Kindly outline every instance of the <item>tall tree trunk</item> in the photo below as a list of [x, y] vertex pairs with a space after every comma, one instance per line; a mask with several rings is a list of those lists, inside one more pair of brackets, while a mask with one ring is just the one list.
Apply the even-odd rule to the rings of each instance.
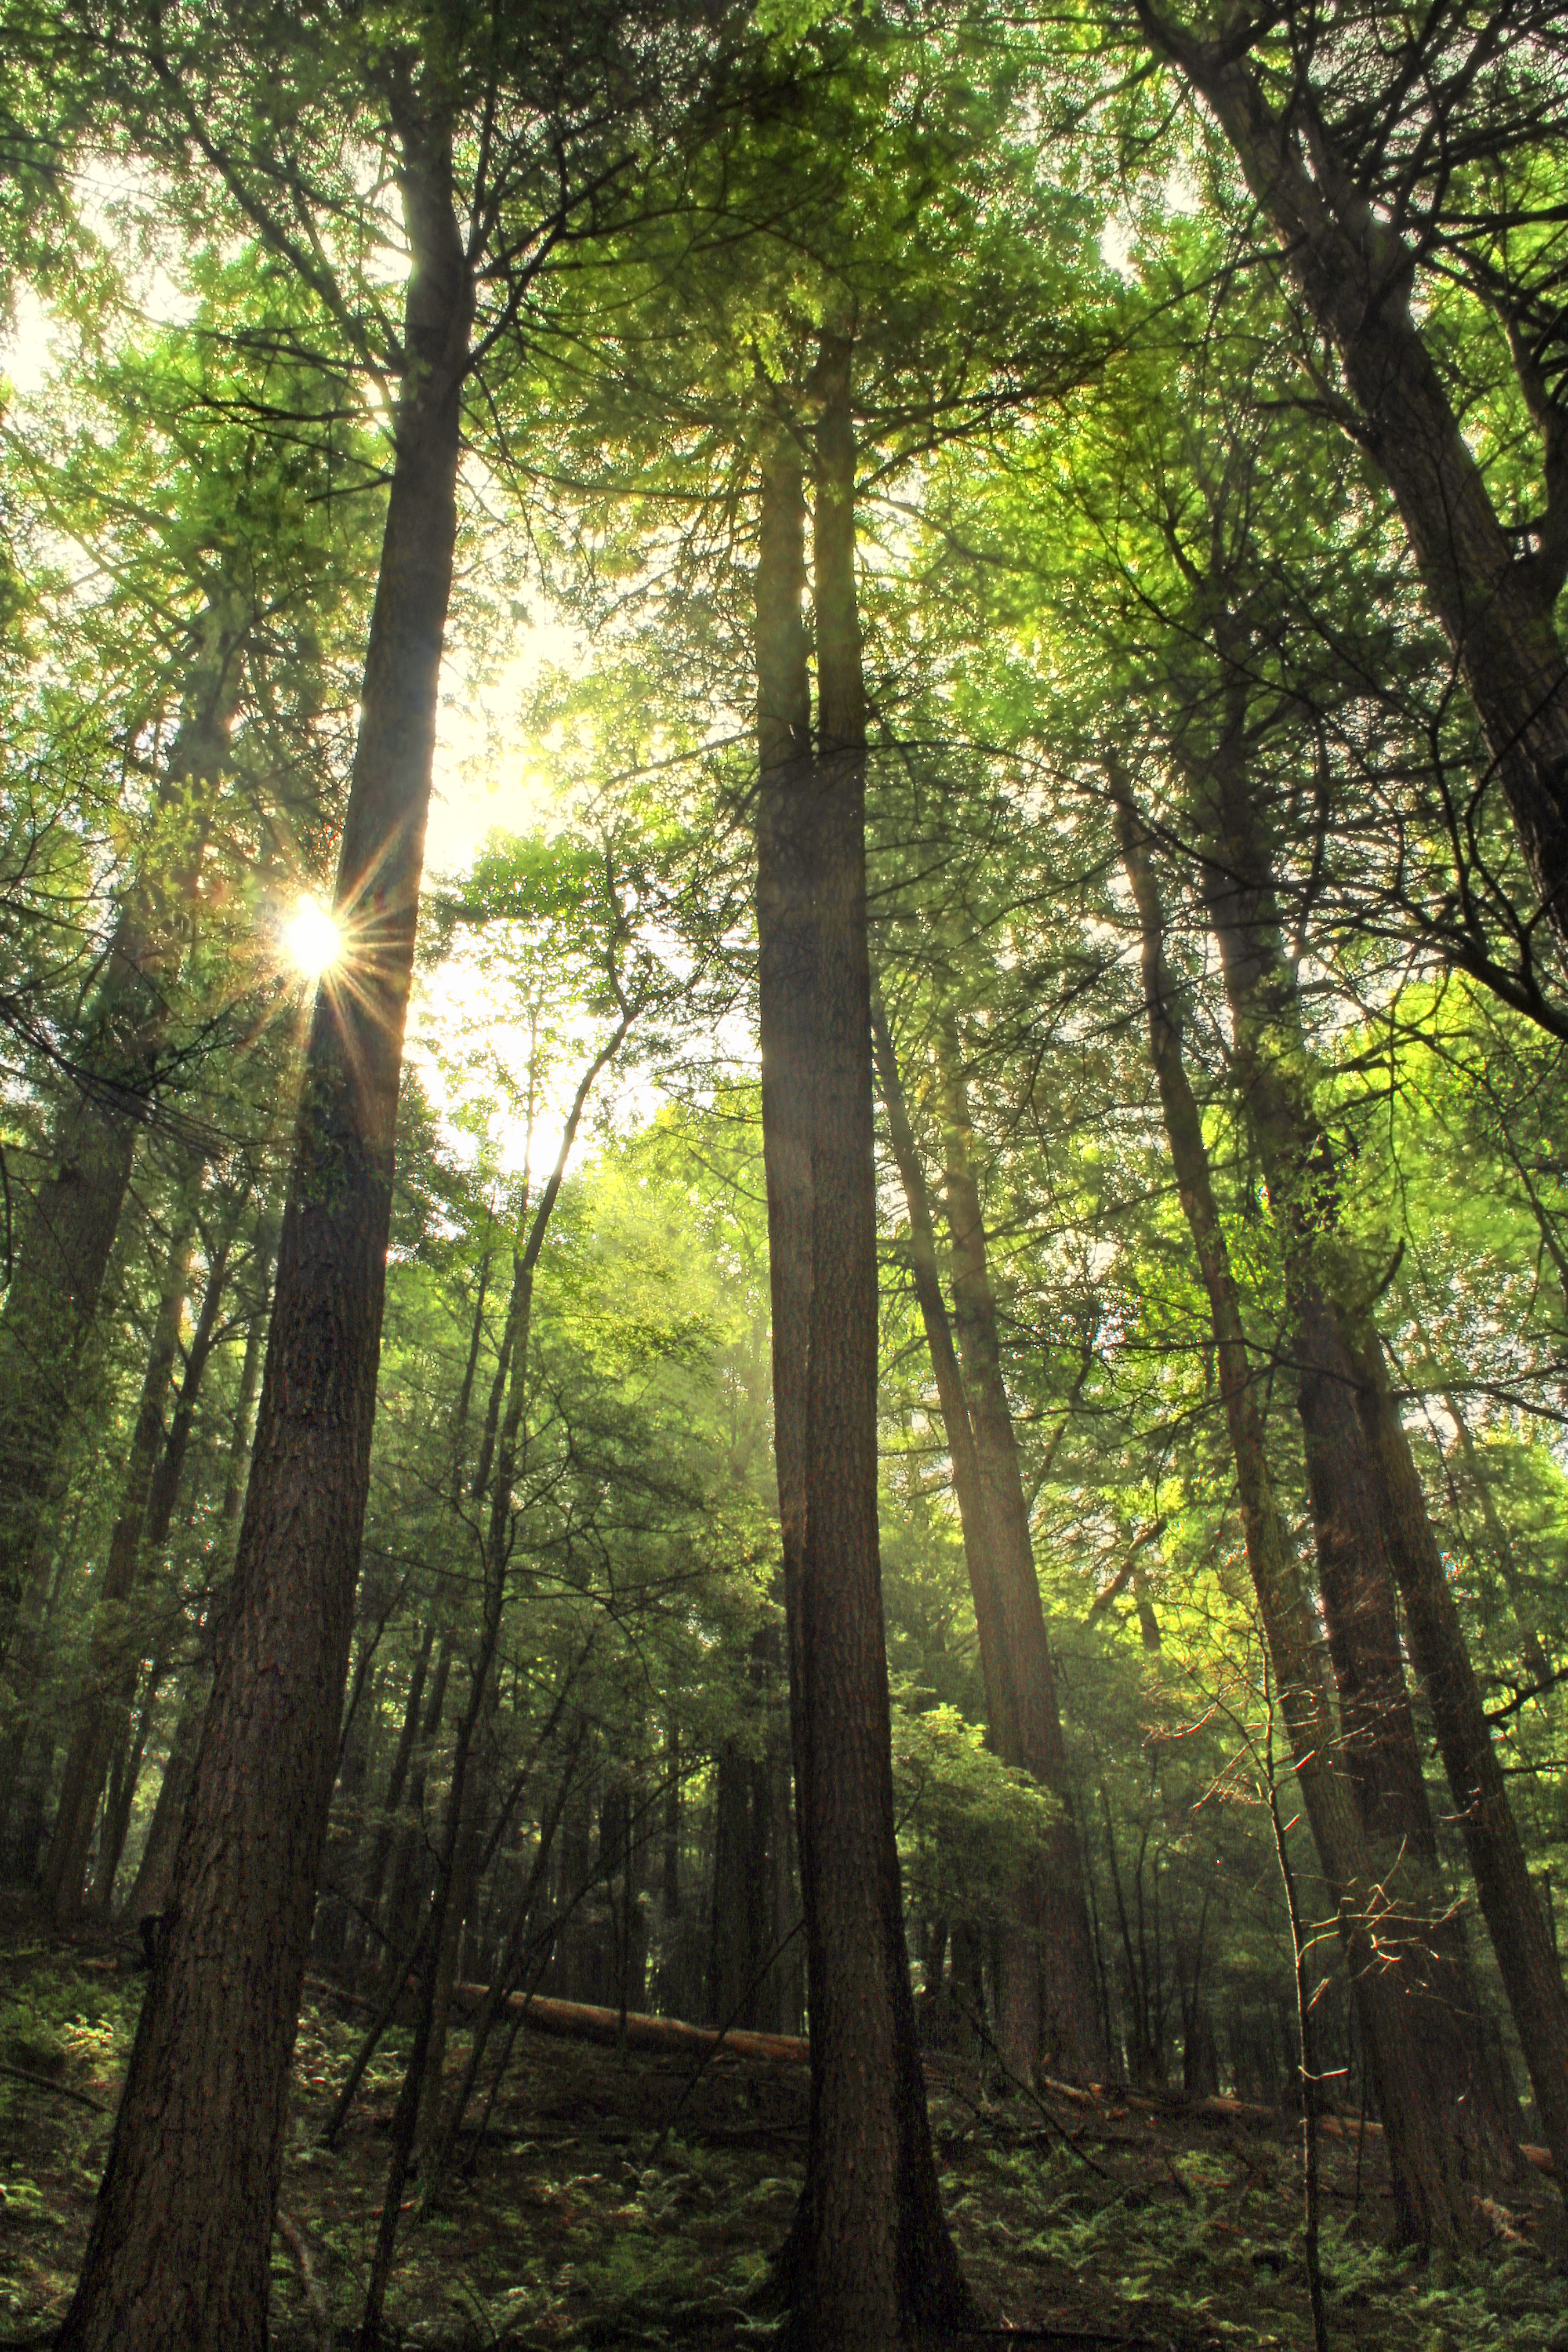
[[[232, 1589], [226, 1578], [210, 1593], [196, 1656], [190, 1665], [147, 1839], [124, 1910], [135, 1921], [163, 1914], [207, 1704], [220, 1614], [228, 1605]], [[225, 1549], [243, 1500], [249, 1457], [250, 1420], [258, 1384], [276, 1238], [269, 1213], [258, 1224], [252, 1263], [252, 1297], [219, 1513], [220, 1538]]]
[[366, 1496], [391, 1207], [395, 1111], [434, 748], [437, 698], [456, 537], [461, 402], [474, 301], [473, 275], [455, 215], [450, 122], [400, 121], [401, 191], [412, 261], [405, 302], [406, 369], [394, 426], [395, 455], [335, 897], [353, 982], [319, 992], [310, 1036], [256, 1440], [234, 1581], [163, 1930], [77, 2293], [58, 2340], [71, 2352], [258, 2351], [265, 2338], [270, 2239], [281, 2161], [289, 2068], [333, 1779]]
[[[1077, 1831], [1073, 1821], [1048, 1653], [1045, 1655], [1045, 1701], [1057, 1736], [1029, 1747], [1023, 1723], [1038, 1734], [1042, 1704], [1020, 1705], [1018, 1677], [1037, 1672], [1026, 1591], [1013, 1593], [1011, 1609], [1004, 1603], [1001, 1558], [1019, 1562], [1016, 1520], [1020, 1514], [1042, 1645], [1045, 1638], [1021, 1485], [1008, 1526], [1000, 1525], [995, 1490], [1005, 1479], [1009, 1446], [1015, 1480], [1019, 1475], [1009, 1410], [1002, 1393], [1008, 1446], [995, 1445], [994, 1399], [985, 1418], [990, 1445], [985, 1474], [980, 1467], [976, 1409], [955, 1349], [942, 1291], [929, 1191], [885, 1017], [874, 992], [872, 1015], [877, 1068], [909, 1213], [910, 1264], [945, 1428], [975, 1615], [991, 1741], [1005, 1761], [1034, 1774], [1068, 1802], [1047, 1833], [1038, 1873], [1016, 1893], [1013, 1919], [1002, 1929], [996, 2033], [1003, 2058], [1012, 2071], [1029, 2081], [1038, 2068], [1086, 2081], [1103, 2074], [1106, 2063]], [[967, 1227], [967, 1337], [991, 1301], [982, 1235], [972, 1220]], [[1001, 1375], [991, 1306], [992, 1354]]]
[[392, 1961], [412, 1940], [426, 1880], [427, 1841], [424, 1822], [428, 1775], [441, 1728], [456, 1643], [450, 1629], [441, 1631], [419, 1734], [411, 1762], [405, 1820], [395, 1828], [388, 1905], [385, 1956]]
[[939, 1059], [943, 1092], [943, 1140], [955, 1323], [985, 1516], [993, 1533], [1003, 1644], [1016, 1694], [1018, 1748], [1015, 1760], [1048, 1790], [1058, 1810], [1047, 1836], [1032, 1927], [1045, 1999], [1038, 2006], [1038, 2056], [1048, 2069], [1091, 2080], [1105, 2065], [1074, 1803], [1013, 1419], [1003, 1373], [998, 1322], [973, 1153], [967, 1092], [957, 1034], [950, 1023], [939, 1036]]
[[1230, 1009], [1237, 1081], [1265, 1175], [1283, 1253], [1320, 1580], [1347, 1746], [1373, 1855], [1394, 1906], [1384, 1937], [1395, 1934], [1394, 1916], [1405, 1914], [1402, 1964], [1413, 1995], [1434, 2095], [1482, 2175], [1517, 2172], [1517, 2106], [1497, 2076], [1495, 2038], [1479, 2000], [1462, 1914], [1453, 1908], [1439, 1867], [1436, 1836], [1408, 1696], [1389, 1561], [1380, 1467], [1357, 1406], [1358, 1378], [1341, 1313], [1319, 1277], [1320, 1242], [1338, 1223], [1338, 1184], [1333, 1151], [1314, 1112], [1308, 1047], [1295, 974], [1285, 957], [1270, 851], [1246, 755], [1247, 667], [1231, 647], [1226, 687], [1227, 722], [1199, 781], [1205, 847], [1202, 875]]
[[1568, 668], [1552, 612], [1568, 562], [1568, 441], [1521, 371], [1527, 404], [1541, 406], [1549, 494], [1547, 544], [1539, 554], [1515, 554], [1410, 304], [1417, 255], [1356, 185], [1306, 89], [1299, 110], [1277, 110], [1242, 46], [1229, 36], [1201, 39], [1148, 0], [1139, 0], [1139, 17], [1153, 47], [1177, 63], [1221, 122], [1251, 192], [1274, 230], [1312, 320], [1338, 352], [1355, 419], [1354, 435], [1384, 473], [1487, 739], [1535, 888], [1561, 944], [1568, 935]]
[[825, 331], [818, 357], [814, 588], [819, 705], [816, 760], [806, 756], [808, 702], [800, 619], [803, 504], [798, 476], [781, 451], [766, 462], [758, 581], [759, 878], [764, 1137], [774, 1275], [774, 1378], [810, 2012], [812, 2094], [806, 2178], [795, 2234], [792, 2324], [797, 2343], [886, 2352], [918, 2330], [949, 2328], [973, 2310], [942, 2212], [915, 2032], [895, 1832], [877, 1514], [878, 1271], [864, 829], [865, 709], [856, 588], [855, 459], [848, 339]]
[[1381, 1906], [1379, 1882], [1349, 1778], [1338, 1759], [1339, 1745], [1314, 1620], [1274, 1496], [1237, 1293], [1211, 1181], [1200, 1113], [1184, 1063], [1180, 1013], [1163, 956], [1163, 925], [1147, 835], [1124, 775], [1113, 765], [1110, 773], [1120, 850], [1139, 916], [1143, 987], [1151, 1051], [1176, 1183], [1207, 1295], [1223, 1402], [1236, 1466], [1247, 1555], [1304, 1806], [1331, 1894], [1382, 2110], [1399, 2236], [1418, 2245], [1450, 2244], [1467, 2240], [1473, 2228], [1452, 2141], [1436, 2102], [1397, 1970], [1384, 1967], [1373, 1937]]
[[58, 1925], [67, 1925], [81, 1906], [89, 1849], [114, 1743], [128, 1644], [134, 1629], [127, 1621], [141, 1558], [149, 1493], [164, 1443], [163, 1410], [178, 1351], [179, 1328], [188, 1293], [197, 1216], [188, 1186], [176, 1203], [174, 1228], [164, 1263], [148, 1358], [110, 1542], [95, 1610], [91, 1656], [67, 1758], [54, 1832], [40, 1892]]
[[91, 1909], [105, 1916], [111, 1908], [113, 1888], [129, 1829], [134, 1798], [156, 1709], [161, 1676], [155, 1660], [144, 1687], [141, 1707], [112, 1760], [105, 1798], [90, 1898]]
[[763, 2027], [758, 1977], [770, 1948], [769, 1926], [768, 1835], [771, 1811], [765, 1762], [749, 1753], [740, 1740], [725, 1739], [719, 1753], [715, 1776], [714, 1837], [707, 2013], [714, 2026]]
[[419, 1731], [419, 1719], [437, 1630], [434, 1613], [425, 1622], [419, 1649], [413, 1662], [404, 1717], [388, 1778], [366, 1878], [360, 1931], [353, 1939], [348, 1964], [351, 1974], [359, 1974], [370, 1948], [371, 1924], [378, 1916], [400, 1811]]
[[[78, 1090], [60, 1108], [51, 1138], [48, 1171], [20, 1220], [16, 1265], [0, 1319], [0, 1662], [6, 1656], [16, 1610], [44, 1523], [58, 1497], [62, 1441], [72, 1412], [79, 1409], [79, 1383], [121, 1218], [137, 1139], [153, 1098], [218, 778], [226, 765], [242, 680], [242, 648], [248, 622], [232, 600], [218, 594], [198, 621], [180, 723], [156, 800], [153, 844], [122, 903], [78, 1058], [82, 1076]], [[24, 1658], [16, 1671], [26, 1681], [31, 1663]]]
[[1380, 1342], [1372, 1334], [1359, 1354], [1362, 1409], [1379, 1469], [1386, 1539], [1405, 1603], [1413, 1650], [1426, 1689], [1467, 1852], [1517, 2027], [1556, 2180], [1568, 2197], [1568, 1994], [1539, 1894], [1531, 1880], [1447, 1574], [1426, 1511], [1420, 1479], [1390, 1386]]

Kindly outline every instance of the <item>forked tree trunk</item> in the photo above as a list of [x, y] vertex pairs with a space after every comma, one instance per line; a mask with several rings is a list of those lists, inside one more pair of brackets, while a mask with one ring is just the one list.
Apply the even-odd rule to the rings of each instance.
[[1124, 775], [1113, 765], [1109, 772], [1120, 848], [1141, 923], [1142, 980], [1152, 1055], [1177, 1187], [1208, 1298], [1221, 1391], [1236, 1467], [1247, 1555], [1302, 1799], [1331, 1895], [1384, 2119], [1398, 2235], [1419, 2246], [1463, 2242], [1474, 2227], [1450, 2135], [1433, 2096], [1425, 2059], [1397, 1970], [1384, 1967], [1374, 1939], [1381, 1903], [1379, 1883], [1349, 1779], [1339, 1759], [1339, 1745], [1315, 1624], [1274, 1496], [1236, 1284], [1211, 1181], [1200, 1112], [1184, 1065], [1180, 1013], [1164, 960], [1163, 919], [1147, 835]]
[[456, 541], [461, 394], [468, 362], [475, 286], [454, 210], [450, 123], [401, 123], [401, 192], [412, 259], [404, 319], [407, 366], [394, 426], [395, 457], [336, 889], [353, 984], [320, 990], [311, 1024], [253, 1460], [234, 1578], [171, 1894], [78, 2289], [58, 2340], [71, 2352], [258, 2352], [265, 2340], [268, 2270], [295, 2032], [332, 1786], [368, 1480], [391, 1205], [396, 1103], [432, 768], [438, 681]]
[[[1005, 1762], [1032, 1771], [1054, 1793], [1071, 1801], [1047, 1650], [1043, 1700], [1026, 1591], [1014, 1591], [1005, 1606], [1000, 1559], [1018, 1566], [1017, 1521], [1020, 1512], [1041, 1645], [1046, 1638], [1020, 1484], [1017, 1510], [1002, 1525], [996, 1489], [1007, 1475], [1007, 1447], [996, 1444], [994, 1396], [984, 1412], [977, 1409], [955, 1349], [941, 1285], [929, 1192], [886, 1019], [874, 993], [872, 1013], [877, 1068], [909, 1213], [910, 1265], [945, 1428], [976, 1623], [991, 1739]], [[997, 2042], [1008, 2069], [1029, 2081], [1038, 2070], [1084, 2081], [1102, 2075], [1106, 2063], [1077, 1832], [1068, 1801], [1047, 1835], [1038, 1873], [1016, 1891], [999, 1940]], [[978, 1199], [972, 1181], [963, 1192], [969, 1216], [967, 1255], [955, 1250], [955, 1304], [978, 1370], [986, 1351], [973, 1327], [989, 1323], [999, 1386], [1000, 1368], [982, 1232], [975, 1242]], [[1037, 1734], [1048, 1709], [1056, 1741], [1026, 1741], [1024, 1722]], [[984, 1474], [978, 1452], [980, 1421], [990, 1442]], [[1019, 1702], [1020, 1675], [1031, 1687], [1029, 1704]], [[1003, 1391], [1000, 1406], [1012, 1439], [1011, 1417]], [[1015, 1444], [1010, 1465], [1016, 1484], [1018, 1469]]]
[[819, 706], [816, 758], [809, 757], [809, 705], [800, 613], [803, 506], [798, 474], [781, 451], [766, 463], [758, 583], [759, 893], [764, 1130], [774, 1283], [774, 1375], [811, 2031], [811, 2109], [806, 2176], [793, 2241], [792, 2327], [797, 2344], [877, 2352], [970, 2318], [973, 2310], [942, 2212], [915, 2031], [895, 1832], [877, 1514], [878, 1270], [864, 828], [867, 732], [856, 588], [855, 463], [848, 340], [825, 331], [818, 356], [814, 585]]

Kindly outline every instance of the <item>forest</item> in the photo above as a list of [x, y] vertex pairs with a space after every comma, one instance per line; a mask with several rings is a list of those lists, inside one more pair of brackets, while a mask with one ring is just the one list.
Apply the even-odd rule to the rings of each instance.
[[675, 2346], [874, 2352], [922, 2345], [1563, 2352], [1568, 2337], [1568, 25], [1552, 0], [0, 0], [0, 2342], [91, 2352]]

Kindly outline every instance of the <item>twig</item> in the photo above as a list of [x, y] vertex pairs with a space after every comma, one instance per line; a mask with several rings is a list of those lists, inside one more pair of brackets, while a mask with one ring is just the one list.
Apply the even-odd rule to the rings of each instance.
[[976, 2033], [1007, 2081], [1032, 2101], [1049, 2127], [1058, 2134], [1079, 2160], [1113, 2187], [1121, 2186], [1115, 2175], [1102, 2166], [1079, 2146], [1077, 2137], [1054, 2116], [1034, 2086], [1013, 2071], [1002, 2054], [984, 2019], [976, 2018], [961, 1999], [954, 1995], [960, 2012]]
[[307, 2242], [302, 2230], [280, 2206], [275, 2212], [275, 2228], [284, 2239], [295, 2261], [320, 2352], [332, 2352], [333, 2334], [330, 2313], [324, 2294], [315, 2275]]
[[658, 2160], [700, 2078], [761, 1984], [805, 1926], [804, 1917], [777, 1943], [745, 1988], [740, 1999], [717, 2032], [711, 2045], [702, 2053], [675, 2107], [659, 2132], [647, 2158], [645, 2170]]
[[10, 2078], [85, 2106], [95, 2113], [105, 2116], [112, 2115], [113, 2110], [91, 2096], [67, 2084], [0, 2061], [0, 2073]]

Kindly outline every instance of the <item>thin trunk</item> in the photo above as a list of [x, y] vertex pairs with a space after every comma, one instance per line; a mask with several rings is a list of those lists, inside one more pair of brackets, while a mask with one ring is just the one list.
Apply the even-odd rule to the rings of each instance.
[[388, 1903], [387, 1953], [394, 1956], [413, 1938], [423, 1886], [426, 1849], [424, 1818], [428, 1773], [441, 1726], [454, 1652], [454, 1639], [449, 1631], [442, 1632], [419, 1737], [411, 1762], [407, 1811], [408, 1819], [395, 1830], [391, 1889]]
[[[87, 1082], [59, 1110], [52, 1136], [47, 1173], [21, 1219], [16, 1267], [0, 1319], [0, 1660], [6, 1654], [16, 1611], [42, 1529], [58, 1496], [65, 1432], [79, 1408], [83, 1365], [120, 1225], [136, 1144], [155, 1087], [218, 778], [226, 766], [240, 693], [246, 619], [220, 594], [196, 623], [191, 677], [155, 808], [153, 845], [122, 903], [78, 1055]], [[16, 1671], [26, 1681], [30, 1662], [23, 1658]]]
[[402, 2192], [416, 2149], [435, 2128], [458, 1940], [475, 1885], [464, 1805], [472, 1747], [500, 1640], [513, 1537], [511, 1520], [514, 1489], [523, 1449], [533, 1293], [538, 1263], [592, 1087], [625, 1040], [636, 1013], [623, 1000], [617, 1025], [581, 1076], [553, 1168], [533, 1212], [523, 1249], [516, 1256], [507, 1326], [510, 1343], [507, 1396], [495, 1437], [493, 1488], [482, 1555], [485, 1595], [479, 1650], [472, 1669], [468, 1702], [459, 1724], [429, 1927], [437, 1961], [422, 1979], [410, 2057], [392, 2123], [392, 2145], [380, 2229], [370, 2272], [359, 2337], [361, 2352], [375, 2352], [395, 2252]]
[[484, 1313], [493, 1252], [487, 1248], [481, 1259], [479, 1287], [464, 1372], [453, 1414], [451, 1507], [457, 1512], [461, 1503], [466, 1438], [473, 1387], [484, 1330]]
[[[174, 1731], [137, 1874], [124, 1906], [127, 1916], [138, 1920], [163, 1915], [210, 1690], [219, 1614], [228, 1605], [232, 1588], [226, 1580], [210, 1594], [197, 1655], [190, 1666]], [[253, 1260], [254, 1293], [232, 1425], [219, 1526], [224, 1541], [239, 1516], [248, 1466], [250, 1420], [259, 1377], [274, 1244], [271, 1223], [265, 1218], [258, 1232]]]
[[775, 1276], [774, 1395], [790, 1626], [796, 1778], [811, 2023], [811, 2114], [806, 2179], [793, 2241], [793, 2330], [797, 2343], [885, 2352], [917, 2330], [950, 2327], [973, 2310], [942, 2211], [915, 2032], [895, 1833], [877, 1517], [877, 1370], [879, 1298], [864, 825], [867, 734], [856, 586], [855, 459], [848, 340], [825, 331], [818, 351], [814, 591], [819, 701], [817, 758], [803, 757], [807, 706], [799, 612], [802, 558], [800, 478], [782, 456], [766, 467], [758, 583], [760, 946], [762, 961], [764, 1143]]
[[251, 1421], [260, 1378], [267, 1326], [270, 1312], [270, 1294], [278, 1236], [269, 1218], [256, 1238], [253, 1276], [253, 1297], [234, 1412], [226, 1477], [218, 1517], [225, 1530], [237, 1524], [244, 1500], [251, 1457]]
[[[1010, 1613], [1004, 1602], [1001, 1560], [1007, 1556], [1012, 1529], [999, 1524], [994, 1482], [1002, 1466], [993, 1447], [984, 1476], [977, 1451], [975, 1414], [952, 1335], [941, 1285], [929, 1192], [885, 1015], [874, 991], [872, 1016], [877, 1068], [910, 1218], [910, 1259], [945, 1428], [975, 1617], [991, 1740], [1003, 1760], [1046, 1779], [1042, 1760], [1026, 1750], [1018, 1688], [1020, 1671], [1033, 1662], [1026, 1645], [1016, 1649], [1008, 1621], [1028, 1619], [1027, 1594]], [[1005, 2063], [1026, 2081], [1039, 2070], [1087, 2080], [1102, 2074], [1105, 2062], [1077, 1832], [1069, 1807], [1048, 1832], [1039, 1872], [1015, 1894], [1013, 1917], [1003, 1930], [999, 1971], [997, 2039]], [[1027, 1578], [1035, 1580], [1031, 1546]]]
[[[1036, 1903], [1031, 1906], [1036, 1982], [1043, 1985], [1043, 2002], [1036, 1996], [1037, 2050], [1025, 2074], [1042, 2062], [1047, 2071], [1090, 2081], [1102, 2074], [1105, 2061], [1095, 1996], [1092, 1945], [1084, 1895], [1073, 1797], [1014, 1424], [1003, 1372], [999, 1328], [973, 1150], [967, 1091], [957, 1034], [950, 1023], [939, 1035], [938, 1058], [943, 1094], [943, 1144], [955, 1320], [980, 1486], [994, 1547], [1003, 1646], [1014, 1688], [1019, 1745], [1016, 1761], [1046, 1787], [1058, 1809], [1046, 1836]], [[1007, 1988], [1015, 2003], [1028, 1987]], [[1006, 2019], [999, 2016], [999, 2035], [1006, 2035]]]
[[256, 2352], [265, 2340], [269, 2249], [284, 2138], [290, 2063], [332, 1786], [366, 1497], [391, 1206], [395, 1113], [457, 523], [456, 487], [475, 285], [454, 210], [450, 125], [401, 121], [401, 194], [413, 261], [405, 299], [406, 370], [394, 427], [395, 447], [335, 898], [352, 960], [353, 985], [320, 990], [310, 1035], [254, 1454], [234, 1580], [156, 1966], [145, 2000], [78, 2290], [58, 2340], [69, 2352]]
[[369, 1951], [370, 1924], [378, 1913], [395, 1840], [397, 1818], [419, 1732], [419, 1717], [436, 1634], [436, 1622], [433, 1615], [426, 1621], [411, 1672], [404, 1717], [389, 1775], [367, 1876], [360, 1933], [354, 1937], [349, 1963], [351, 1973], [357, 1973]]
[[1179, 1012], [1163, 956], [1163, 927], [1147, 835], [1125, 778], [1115, 766], [1110, 772], [1120, 848], [1141, 923], [1142, 980], [1152, 1055], [1177, 1188], [1207, 1294], [1223, 1402], [1236, 1465], [1247, 1559], [1304, 1805], [1331, 1894], [1384, 2117], [1398, 2235], [1417, 2245], [1453, 2244], [1471, 2235], [1472, 2221], [1451, 2141], [1432, 2097], [1424, 2056], [1396, 1970], [1384, 1967], [1373, 1933], [1379, 1908], [1378, 1882], [1349, 1778], [1338, 1759], [1338, 1738], [1316, 1627], [1273, 1493], [1237, 1292], [1212, 1184], [1198, 1106], [1184, 1067]]
[[[163, 1273], [150, 1349], [105, 1568], [95, 1606], [91, 1657], [67, 1759], [54, 1832], [41, 1891], [59, 1927], [68, 1924], [80, 1909], [88, 1855], [120, 1717], [128, 1646], [140, 1633], [129, 1608], [137, 1581], [150, 1490], [164, 1444], [163, 1409], [178, 1352], [179, 1329], [188, 1291], [196, 1221], [194, 1202], [182, 1195]], [[137, 1661], [131, 1660], [132, 1687]]]
[[134, 1798], [156, 1709], [160, 1677], [155, 1665], [147, 1680], [142, 1706], [112, 1762], [104, 1805], [90, 1898], [91, 1909], [106, 1916], [111, 1907], [113, 1887], [128, 1833]]

